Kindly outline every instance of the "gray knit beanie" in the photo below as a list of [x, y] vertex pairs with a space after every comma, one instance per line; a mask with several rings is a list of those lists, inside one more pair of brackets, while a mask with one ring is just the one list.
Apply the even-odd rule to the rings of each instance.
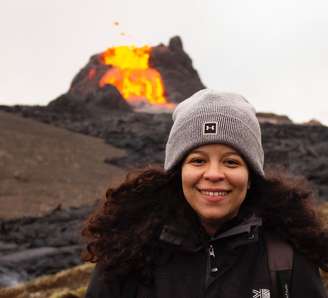
[[236, 149], [243, 157], [251, 168], [263, 177], [264, 175], [263, 165], [264, 161], [264, 155], [261, 140], [261, 132], [254, 108], [246, 99], [239, 95], [230, 93], [219, 93], [215, 91], [207, 89], [203, 89], [182, 102], [178, 104], [173, 114], [173, 123], [166, 146], [165, 162], [164, 167], [166, 171], [170, 170], [180, 162], [186, 155], [191, 150], [201, 145], [217, 143], [228, 145]]

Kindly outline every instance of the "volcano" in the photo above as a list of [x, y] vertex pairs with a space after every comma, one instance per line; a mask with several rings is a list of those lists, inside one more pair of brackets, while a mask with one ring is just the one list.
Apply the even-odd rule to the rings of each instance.
[[129, 46], [120, 46], [110, 48], [101, 53], [92, 56], [86, 66], [82, 68], [72, 81], [69, 91], [51, 102], [50, 106], [77, 107], [85, 106], [89, 110], [100, 112], [110, 109], [129, 110], [147, 109], [173, 110], [175, 105], [199, 90], [205, 88], [197, 72], [193, 67], [191, 59], [183, 48], [182, 40], [178, 35], [170, 39], [168, 46], [162, 44], [153, 47], [146, 45], [141, 47]]

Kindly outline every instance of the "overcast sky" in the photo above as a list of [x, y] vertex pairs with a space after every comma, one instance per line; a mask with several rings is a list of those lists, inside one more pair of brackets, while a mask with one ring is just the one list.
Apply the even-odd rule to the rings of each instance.
[[[328, 0], [322, 0], [206, 0], [167, 0], [163, 1], [143, 0], [1, 0], [0, 5], [0, 104], [45, 104], [68, 90], [73, 77], [88, 61], [89, 57], [110, 47], [125, 44], [148, 45], [167, 44], [170, 37], [180, 35], [183, 41], [185, 50], [193, 59], [193, 63], [205, 85], [214, 89], [241, 93], [252, 103], [258, 111], [285, 114], [295, 121], [300, 122], [316, 118], [328, 126]], [[114, 22], [119, 22], [119, 26], [113, 26]]]

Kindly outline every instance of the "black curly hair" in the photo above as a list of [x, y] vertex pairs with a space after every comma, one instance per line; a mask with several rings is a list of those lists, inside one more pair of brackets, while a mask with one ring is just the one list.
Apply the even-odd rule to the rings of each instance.
[[[82, 254], [83, 260], [102, 264], [108, 268], [108, 274], [122, 275], [134, 272], [145, 272], [152, 263], [158, 236], [164, 224], [173, 220], [186, 229], [194, 230], [197, 223], [197, 217], [194, 212], [184, 198], [182, 191], [180, 166], [168, 172], [158, 168], [150, 168], [127, 176], [126, 180], [117, 188], [108, 190], [104, 201], [87, 220], [81, 234], [87, 239], [86, 249]], [[262, 217], [264, 229], [275, 233], [292, 244], [296, 249], [322, 268], [327, 269], [328, 251], [328, 231], [318, 215], [312, 189], [303, 178], [291, 176], [278, 169], [268, 171], [265, 178], [251, 172], [251, 187], [242, 206], [243, 210], [248, 210]]]

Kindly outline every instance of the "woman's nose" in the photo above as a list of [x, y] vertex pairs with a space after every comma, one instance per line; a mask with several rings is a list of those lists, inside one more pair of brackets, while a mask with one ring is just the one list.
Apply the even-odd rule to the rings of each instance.
[[205, 170], [203, 177], [208, 180], [215, 181], [223, 180], [225, 176], [222, 167], [220, 167], [220, 165], [216, 163], [209, 163], [207, 168]]

